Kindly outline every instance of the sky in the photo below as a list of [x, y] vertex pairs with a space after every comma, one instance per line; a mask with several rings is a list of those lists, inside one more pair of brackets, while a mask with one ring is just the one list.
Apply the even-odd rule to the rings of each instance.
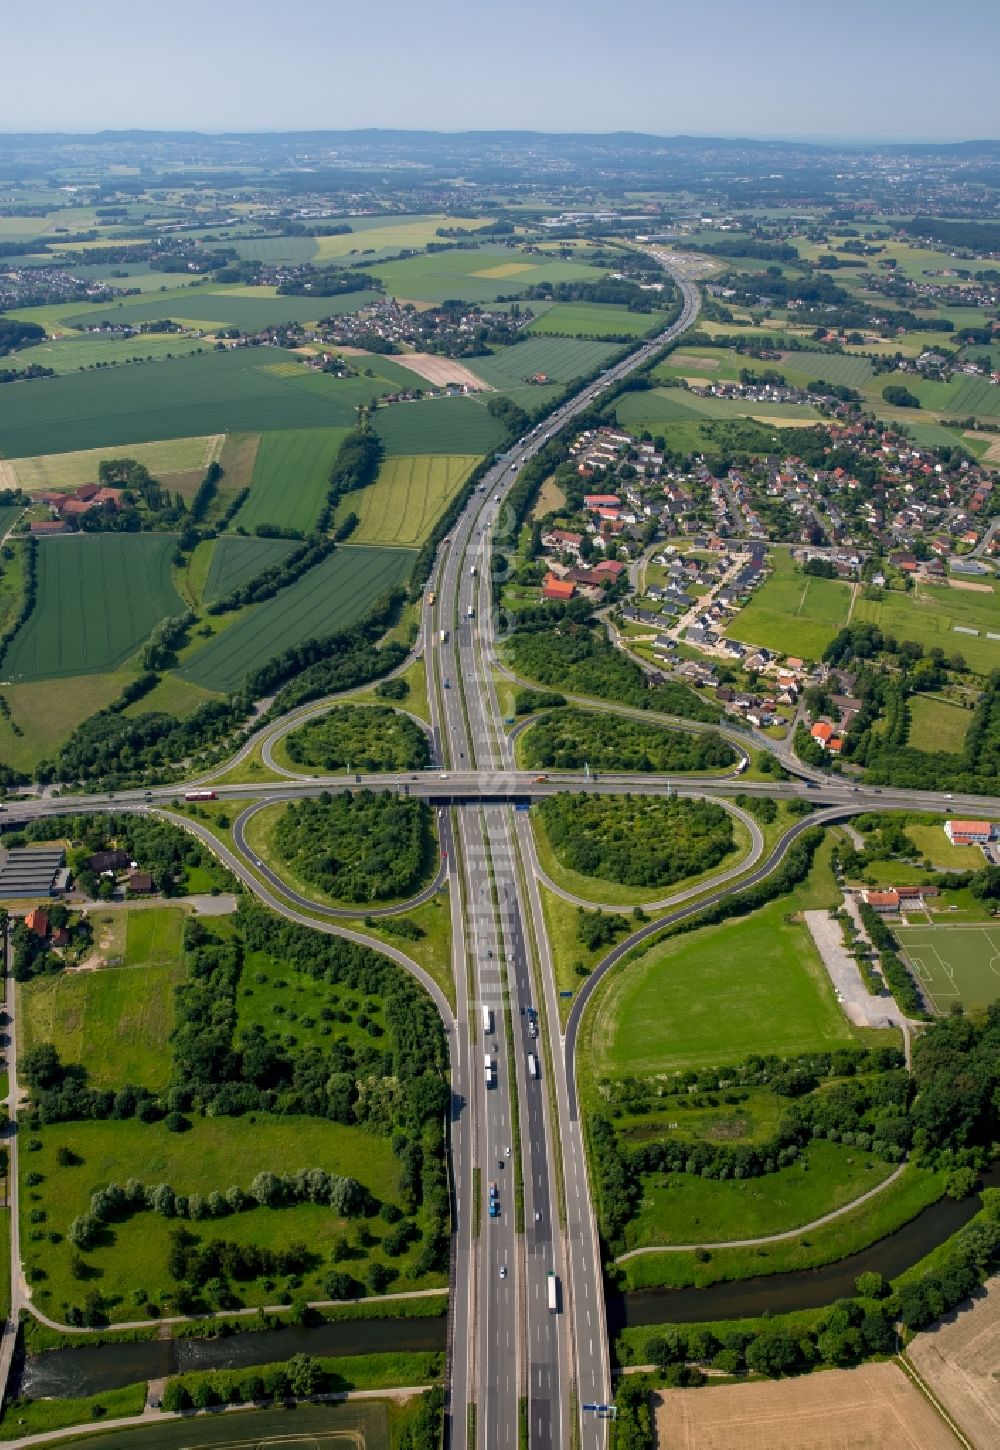
[[103, 129], [282, 130], [369, 127], [449, 130], [645, 131], [650, 133], [850, 140], [950, 140], [1000, 138], [1000, 106], [993, 71], [1000, 49], [999, 0], [965, 0], [951, 16], [937, 0], [533, 0], [188, 0], [58, 0], [16, 5], [6, 0], [0, 28], [4, 80], [0, 92], [0, 131], [90, 131]]

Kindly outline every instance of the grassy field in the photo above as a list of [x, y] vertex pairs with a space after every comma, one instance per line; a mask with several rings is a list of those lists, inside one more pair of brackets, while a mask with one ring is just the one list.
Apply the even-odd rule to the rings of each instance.
[[[927, 649], [940, 646], [948, 656], [961, 653], [970, 669], [981, 674], [989, 674], [1000, 662], [1000, 638], [990, 640], [989, 633], [1000, 635], [1000, 594], [954, 589], [949, 586], [918, 585], [912, 593], [888, 591], [880, 601], [857, 599], [853, 619], [876, 623], [883, 631], [899, 639], [919, 642]], [[955, 625], [978, 630], [977, 636], [955, 632]]]
[[972, 717], [970, 712], [946, 700], [933, 695], [919, 694], [910, 697], [908, 702], [911, 720], [908, 743], [919, 749], [929, 751], [945, 751], [957, 753], [962, 750], [969, 725]]
[[202, 595], [204, 602], [209, 603], [221, 598], [244, 584], [264, 570], [280, 562], [296, 547], [295, 541], [287, 539], [269, 539], [226, 535], [217, 540], [214, 545]]
[[633, 432], [644, 428], [659, 432], [664, 424], [679, 421], [717, 421], [751, 417], [785, 426], [811, 426], [821, 419], [815, 407], [804, 404], [759, 402], [700, 396], [679, 388], [664, 388], [626, 394], [617, 405], [616, 414], [619, 423]]
[[[69, 491], [84, 483], [97, 482], [100, 461], [110, 456], [110, 450], [105, 447], [0, 461], [0, 486], [19, 486], [26, 492], [64, 489]], [[129, 444], [127, 454], [145, 465], [153, 476], [162, 479], [167, 475], [206, 469], [209, 463], [219, 458], [223, 443], [222, 435], [215, 434], [201, 437], [183, 437], [162, 441]]]
[[371, 270], [382, 282], [387, 292], [400, 299], [441, 303], [446, 299], [459, 299], [480, 303], [492, 301], [501, 295], [517, 294], [525, 287], [541, 283], [598, 279], [605, 274], [585, 264], [549, 260], [509, 248], [484, 246], [475, 250], [452, 248], [436, 253], [427, 253], [382, 265], [373, 264]]
[[437, 519], [453, 496], [457, 493], [479, 460], [478, 455], [424, 453], [411, 456], [393, 455], [384, 460], [375, 483], [344, 498], [338, 509], [338, 518], [353, 511], [358, 515], [359, 525], [351, 537], [351, 543], [419, 547], [430, 533]]
[[[178, 1193], [225, 1191], [233, 1183], [245, 1188], [260, 1170], [288, 1173], [314, 1167], [356, 1178], [383, 1202], [398, 1202], [399, 1168], [388, 1139], [323, 1119], [258, 1115], [242, 1118], [197, 1118], [187, 1133], [171, 1133], [163, 1123], [146, 1124], [134, 1119], [64, 1123], [40, 1129], [41, 1149], [22, 1155], [22, 1171], [42, 1174], [42, 1183], [33, 1188], [46, 1212], [48, 1228], [65, 1234], [73, 1219], [86, 1210], [95, 1187], [134, 1176], [146, 1183], [169, 1182]], [[136, 1288], [158, 1303], [173, 1290], [166, 1260], [172, 1221], [149, 1211], [120, 1222], [86, 1254], [90, 1278], [88, 1286], [73, 1277], [71, 1243], [36, 1245], [29, 1237], [29, 1212], [36, 1204], [27, 1191], [22, 1193], [22, 1240], [29, 1265], [44, 1266], [44, 1276], [35, 1275], [34, 1303], [59, 1320], [65, 1303], [81, 1303], [87, 1287], [95, 1287], [111, 1304], [112, 1318], [134, 1317]], [[327, 1205], [303, 1204], [276, 1210], [258, 1208], [226, 1217], [223, 1236], [230, 1241], [279, 1249], [304, 1240], [318, 1261], [296, 1291], [308, 1298], [320, 1298], [332, 1244], [348, 1227]], [[274, 1302], [282, 1284], [256, 1280], [241, 1286], [242, 1297], [250, 1304]], [[66, 1168], [57, 1164], [57, 1149], [68, 1145], [82, 1162]], [[347, 1267], [356, 1275], [366, 1259], [383, 1257], [377, 1243]], [[396, 1288], [410, 1287], [414, 1282], [404, 1259]], [[377, 1240], [382, 1235], [378, 1220], [367, 1220]], [[201, 1231], [211, 1238], [210, 1223]]]
[[179, 672], [181, 678], [209, 689], [228, 691], [237, 688], [249, 670], [288, 647], [311, 637], [322, 637], [354, 623], [377, 597], [406, 578], [414, 557], [410, 551], [358, 547], [340, 549], [273, 598], [244, 612], [234, 624], [208, 641], [185, 661]]
[[500, 445], [504, 438], [503, 429], [489, 413], [483, 400], [465, 397], [430, 399], [394, 405], [376, 410], [373, 422], [388, 455], [436, 454], [481, 455]]
[[[371, 361], [375, 376], [341, 380], [308, 371], [296, 355], [274, 348], [244, 348], [165, 361], [157, 366], [77, 373], [36, 383], [32, 388], [6, 388], [0, 394], [0, 452], [11, 458], [85, 449], [119, 449], [135, 443], [236, 431], [252, 432], [296, 428], [350, 427], [355, 421], [355, 406], [378, 394], [397, 390], [398, 380], [380, 374], [381, 359]], [[484, 451], [463, 446], [459, 451]]]
[[309, 531], [317, 519], [328, 489], [330, 470], [347, 430], [338, 428], [287, 430], [262, 435], [252, 479], [250, 496], [232, 523], [251, 532], [260, 524], [272, 524], [283, 528]]
[[530, 384], [537, 375], [543, 375], [550, 381], [565, 383], [586, 375], [609, 362], [618, 355], [619, 349], [606, 343], [558, 337], [537, 336], [527, 339], [487, 357], [471, 359], [469, 365], [474, 372], [497, 389], [503, 390], [512, 385]]
[[[315, 238], [316, 250], [313, 260], [319, 262], [346, 257], [352, 254], [371, 250], [396, 252], [407, 248], [420, 248], [437, 239], [437, 228], [454, 223], [444, 214], [408, 215], [351, 217], [348, 224], [351, 229], [349, 233]], [[468, 230], [487, 225], [487, 219], [463, 219], [461, 224]]]
[[945, 1014], [953, 1003], [960, 1002], [968, 1006], [988, 1004], [1000, 999], [1000, 926], [947, 926], [898, 927], [898, 935], [915, 976], [932, 1009]]
[[632, 312], [626, 308], [608, 304], [573, 302], [557, 303], [530, 324], [527, 331], [536, 335], [561, 335], [569, 337], [639, 337], [664, 323], [664, 314], [659, 312], [645, 314]]
[[35, 364], [49, 368], [60, 374], [94, 368], [162, 360], [204, 350], [210, 345], [202, 339], [166, 333], [119, 338], [106, 335], [80, 335], [46, 341], [19, 352], [16, 356], [17, 363], [23, 365]]
[[0, 759], [17, 769], [29, 772], [39, 760], [50, 757], [83, 719], [110, 704], [121, 692], [124, 685], [136, 676], [133, 670], [123, 670], [114, 672], [37, 681], [3, 686], [3, 693], [11, 710], [12, 720], [22, 733], [16, 734], [7, 718], [0, 718]]
[[6, 655], [2, 669], [8, 680], [41, 680], [109, 670], [121, 665], [164, 616], [181, 614], [184, 608], [170, 578], [170, 563], [174, 537], [160, 534], [75, 535], [43, 541], [38, 548], [38, 602], [26, 623], [17, 633]]
[[19, 1017], [22, 1027], [22, 1051], [44, 1042], [53, 1044], [64, 1062], [84, 1064], [92, 1087], [119, 1088], [125, 1083], [141, 1084], [156, 1093], [166, 1087], [170, 1074], [169, 1037], [174, 1025], [174, 990], [185, 974], [179, 959], [170, 965], [152, 965], [132, 968], [112, 967], [36, 979], [20, 987]]
[[585, 1020], [584, 1032], [594, 1073], [607, 1076], [643, 1075], [738, 1061], [749, 1052], [786, 1054], [825, 1049], [851, 1040], [854, 1034], [836, 1004], [830, 982], [803, 926], [786, 921], [790, 901], [784, 898], [749, 916], [664, 942], [613, 975]]
[[727, 634], [732, 638], [808, 659], [818, 659], [826, 646], [847, 620], [851, 597], [851, 586], [840, 581], [802, 575], [793, 563], [787, 551], [777, 551], [771, 556], [772, 574], [728, 627]]
[[627, 1249], [651, 1245], [709, 1244], [782, 1232], [808, 1223], [854, 1199], [887, 1179], [894, 1167], [857, 1149], [817, 1139], [806, 1146], [797, 1162], [772, 1174], [746, 1179], [720, 1181], [682, 1173], [645, 1175], [640, 1210], [626, 1229]]
[[284, 1031], [294, 1035], [296, 1048], [304, 1050], [315, 1046], [329, 1052], [330, 1026], [319, 1016], [324, 1007], [344, 1014], [348, 1020], [338, 1019], [336, 1029], [337, 1041], [344, 1040], [354, 1047], [371, 1046], [372, 1036], [355, 1022], [351, 1009], [356, 1013], [360, 1010], [383, 1031], [384, 1021], [380, 1001], [348, 988], [331, 986], [321, 979], [296, 970], [262, 952], [248, 954], [237, 995], [237, 1040], [242, 1040], [250, 1028], [259, 1027], [269, 1036], [281, 1036]]
[[181, 959], [184, 913], [177, 908], [151, 909], [143, 908], [129, 911], [125, 945], [125, 965], [170, 965]]
[[373, 300], [376, 294], [370, 291], [359, 291], [328, 297], [278, 295], [273, 287], [236, 287], [225, 289], [210, 285], [176, 290], [165, 297], [128, 299], [79, 314], [75, 313], [67, 318], [75, 327], [95, 326], [105, 321], [132, 325], [167, 318], [198, 326], [238, 327], [245, 332], [253, 332], [281, 322], [315, 322], [321, 317], [354, 310]]

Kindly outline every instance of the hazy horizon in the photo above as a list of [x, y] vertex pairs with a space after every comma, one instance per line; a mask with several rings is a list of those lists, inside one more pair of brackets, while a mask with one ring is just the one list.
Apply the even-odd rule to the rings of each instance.
[[0, 101], [0, 133], [86, 133], [123, 130], [280, 133], [307, 130], [543, 131], [556, 134], [629, 132], [834, 145], [920, 144], [1000, 137], [1000, 108], [988, 82], [965, 84], [957, 105], [942, 82], [966, 78], [971, 62], [1000, 52], [1000, 7], [991, 0], [968, 0], [960, 26], [942, 26], [940, 7], [931, 0], [843, 0], [831, 17], [796, 0], [762, 0], [752, 8], [735, 0], [717, 0], [709, 13], [672, 0], [625, 0], [611, 11], [596, 0], [508, 0], [501, 16], [459, 0], [386, 0], [368, 13], [342, 0], [302, 0], [290, 9], [262, 0], [61, 0], [52, 0], [43, 12], [13, 11], [4, 16], [5, 53], [24, 64], [8, 65]]

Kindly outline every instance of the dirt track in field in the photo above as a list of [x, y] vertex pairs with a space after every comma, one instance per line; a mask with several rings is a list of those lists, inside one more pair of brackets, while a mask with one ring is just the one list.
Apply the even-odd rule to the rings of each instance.
[[977, 1450], [991, 1450], [1000, 1443], [1000, 1276], [994, 1276], [988, 1283], [985, 1293], [962, 1311], [951, 1315], [934, 1330], [918, 1334], [907, 1351], [909, 1357], [930, 1388]]
[[787, 1380], [661, 1391], [656, 1411], [656, 1443], [660, 1450], [956, 1450], [957, 1440], [903, 1372], [894, 1363], [879, 1363], [846, 1370], [830, 1370]]

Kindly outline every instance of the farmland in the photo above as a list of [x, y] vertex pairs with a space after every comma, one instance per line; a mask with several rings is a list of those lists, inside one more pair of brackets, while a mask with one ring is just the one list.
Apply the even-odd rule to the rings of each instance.
[[984, 1293], [970, 1306], [926, 1332], [918, 1334], [908, 1347], [908, 1355], [932, 1390], [943, 1402], [978, 1450], [984, 1450], [1000, 1438], [1000, 1384], [996, 1371], [996, 1347], [1000, 1324], [1000, 1279], [995, 1274], [986, 1284]]
[[[0, 759], [19, 770], [30, 771], [40, 760], [51, 756], [84, 718], [109, 705], [121, 692], [124, 685], [135, 677], [133, 671], [123, 670], [109, 673], [90, 674], [5, 685], [3, 693], [11, 712], [11, 721], [0, 717]], [[15, 733], [13, 725], [17, 726], [20, 733]]]
[[382, 282], [387, 292], [400, 299], [439, 303], [452, 298], [479, 303], [491, 302], [501, 295], [517, 294], [526, 287], [545, 282], [553, 283], [582, 280], [598, 280], [602, 273], [585, 264], [547, 260], [508, 248], [484, 246], [473, 250], [452, 248], [381, 265], [373, 262], [371, 270]]
[[484, 402], [473, 398], [439, 398], [404, 403], [377, 409], [372, 424], [381, 436], [387, 455], [434, 454], [455, 453], [464, 455], [483, 454], [502, 443], [504, 434], [500, 424], [490, 415]]
[[204, 590], [204, 602], [210, 603], [237, 589], [264, 570], [278, 563], [297, 546], [293, 540], [284, 539], [247, 538], [226, 535], [215, 542]]
[[264, 434], [257, 453], [249, 497], [234, 520], [234, 525], [252, 532], [258, 525], [265, 524], [308, 532], [316, 521], [327, 492], [329, 473], [347, 429], [327, 428], [323, 429], [289, 430]]
[[[107, 447], [95, 449], [0, 460], [0, 486], [19, 486], [27, 492], [65, 489], [69, 491], [84, 483], [98, 481], [99, 463], [109, 456]], [[144, 465], [154, 477], [161, 479], [168, 475], [205, 469], [212, 460], [219, 458], [223, 442], [222, 436], [217, 434], [203, 437], [181, 437], [171, 440], [128, 444], [128, 455]]]
[[807, 1444], [811, 1450], [869, 1450], [876, 1446], [918, 1447], [922, 1450], [952, 1450], [956, 1443], [949, 1429], [899, 1366], [886, 1361], [777, 1381], [722, 1385], [707, 1392], [691, 1389], [668, 1389], [658, 1396], [656, 1415], [658, 1442], [680, 1450], [728, 1450], [737, 1445], [743, 1450], [799, 1450]]
[[190, 287], [164, 297], [128, 299], [96, 310], [73, 314], [66, 319], [75, 327], [97, 326], [106, 321], [135, 325], [167, 318], [189, 324], [237, 327], [246, 332], [254, 332], [282, 322], [314, 322], [321, 317], [354, 310], [372, 300], [376, 294], [370, 291], [351, 292], [329, 297], [278, 295], [272, 287], [242, 287], [225, 290]]
[[782, 1054], [828, 1049], [851, 1040], [852, 1032], [836, 1004], [828, 978], [803, 926], [786, 921], [790, 901], [785, 897], [745, 919], [706, 928], [693, 936], [683, 935], [653, 947], [637, 961], [613, 974], [598, 1003], [585, 1020], [584, 1034], [595, 1073], [615, 1077], [670, 1072], [688, 1067], [706, 1067], [740, 1060], [748, 1050], [747, 1023], [754, 1023], [752, 1042], [754, 1052]]
[[[886, 592], [881, 600], [858, 599], [854, 614], [855, 619], [877, 624], [883, 631], [899, 639], [919, 642], [928, 650], [936, 646], [944, 649], [947, 655], [961, 654], [970, 668], [980, 674], [988, 674], [1000, 664], [1000, 639], [988, 639], [990, 633], [1000, 634], [1000, 597], [995, 593], [972, 592], [941, 586], [918, 585], [912, 593]], [[978, 630], [976, 635], [956, 633], [956, 626]]]
[[945, 1014], [954, 1003], [961, 1002], [967, 1006], [984, 1005], [1000, 999], [1000, 927], [984, 925], [949, 925], [940, 926], [916, 926], [897, 929], [899, 939], [922, 991], [933, 1009]]
[[529, 325], [528, 332], [537, 335], [560, 335], [568, 337], [612, 338], [623, 337], [639, 337], [652, 330], [664, 326], [665, 316], [662, 312], [642, 313], [631, 312], [627, 308], [599, 303], [572, 302], [555, 304]]
[[617, 417], [620, 424], [633, 430], [639, 428], [660, 429], [664, 423], [689, 420], [712, 421], [750, 417], [787, 426], [794, 425], [807, 426], [819, 422], [820, 414], [810, 405], [720, 398], [696, 395], [680, 388], [661, 388], [627, 394], [617, 407]]
[[38, 545], [38, 601], [29, 619], [14, 638], [4, 660], [4, 675], [11, 680], [41, 680], [109, 670], [122, 665], [162, 618], [182, 613], [183, 607], [170, 579], [170, 562], [175, 540], [169, 535], [108, 534], [71, 536], [43, 541]]
[[414, 555], [409, 551], [359, 547], [340, 549], [273, 598], [244, 612], [236, 621], [192, 654], [180, 669], [181, 678], [209, 689], [236, 690], [248, 671], [281, 651], [310, 637], [319, 638], [345, 628], [359, 618], [376, 598], [407, 577]]
[[[245, 348], [167, 361], [155, 366], [78, 373], [0, 391], [0, 450], [10, 458], [83, 449], [117, 448], [135, 443], [229, 432], [301, 428], [349, 427], [355, 422], [355, 404], [396, 388], [397, 382], [363, 378], [342, 380], [310, 373], [295, 355], [276, 349]], [[500, 432], [482, 409], [494, 433]]]
[[851, 586], [841, 581], [802, 575], [786, 551], [776, 551], [771, 558], [773, 573], [729, 626], [727, 632], [731, 638], [809, 659], [818, 659], [827, 645], [847, 620], [851, 602]]
[[34, 364], [52, 369], [58, 374], [93, 368], [162, 360], [205, 350], [207, 345], [202, 339], [168, 334], [146, 334], [138, 337], [117, 338], [106, 335], [73, 336], [38, 344], [17, 354], [17, 361], [24, 365]]
[[478, 462], [477, 455], [446, 454], [442, 456], [420, 454], [413, 456], [390, 456], [383, 462], [376, 482], [344, 499], [338, 511], [339, 516], [354, 511], [359, 517], [359, 525], [351, 537], [353, 543], [376, 544], [418, 547], [430, 533], [436, 520]]
[[533, 378], [544, 375], [550, 381], [565, 383], [586, 375], [609, 362], [618, 354], [618, 348], [605, 343], [558, 337], [533, 337], [501, 350], [491, 356], [472, 359], [470, 366], [484, 381], [501, 390], [520, 384], [530, 384]]

